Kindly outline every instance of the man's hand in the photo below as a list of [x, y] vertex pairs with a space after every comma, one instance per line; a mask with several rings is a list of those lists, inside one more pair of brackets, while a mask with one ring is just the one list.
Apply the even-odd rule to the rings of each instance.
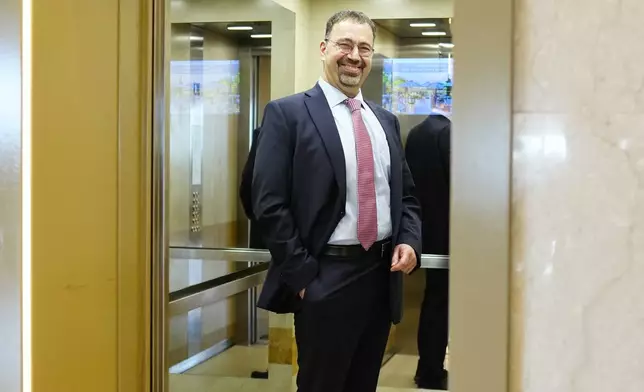
[[299, 293], [300, 298], [303, 299], [305, 294], [306, 289], [302, 289]]
[[416, 258], [416, 254], [412, 247], [408, 245], [404, 244], [399, 244], [394, 250], [392, 257], [392, 264], [391, 271], [402, 271], [407, 274], [409, 274], [413, 271], [416, 266], [417, 262]]

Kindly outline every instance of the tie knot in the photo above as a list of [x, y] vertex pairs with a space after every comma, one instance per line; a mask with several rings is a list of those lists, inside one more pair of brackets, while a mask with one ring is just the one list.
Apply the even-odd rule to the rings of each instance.
[[345, 102], [348, 106], [350, 108], [351, 112], [356, 112], [354, 111], [360, 110], [362, 105], [360, 100], [352, 98], [349, 98], [345, 100]]

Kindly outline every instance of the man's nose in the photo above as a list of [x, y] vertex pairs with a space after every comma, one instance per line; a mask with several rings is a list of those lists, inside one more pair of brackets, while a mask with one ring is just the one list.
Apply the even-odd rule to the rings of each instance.
[[348, 53], [348, 58], [349, 58], [355, 61], [360, 61], [360, 57], [358, 47], [356, 46], [354, 46], [352, 50]]

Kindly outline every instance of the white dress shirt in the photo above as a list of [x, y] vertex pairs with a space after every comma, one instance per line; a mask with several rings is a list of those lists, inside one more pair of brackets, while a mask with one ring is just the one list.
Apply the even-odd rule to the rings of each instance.
[[[346, 199], [345, 214], [329, 240], [329, 244], [342, 245], [350, 245], [359, 244], [357, 237], [358, 205], [357, 190], [357, 163], [354, 131], [350, 108], [344, 102], [348, 97], [343, 93], [320, 78], [319, 84], [323, 91], [332, 112], [340, 137], [344, 153], [346, 169]], [[390, 154], [389, 147], [384, 130], [374, 113], [364, 101], [361, 92], [354, 98], [362, 102], [362, 116], [371, 139], [374, 159], [374, 168], [378, 226], [378, 241], [392, 236], [392, 229], [390, 207]]]

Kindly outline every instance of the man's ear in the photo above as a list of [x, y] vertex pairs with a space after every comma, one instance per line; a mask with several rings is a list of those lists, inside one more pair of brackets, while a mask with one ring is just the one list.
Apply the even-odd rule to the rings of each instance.
[[320, 58], [322, 58], [323, 59], [326, 53], [327, 49], [327, 44], [324, 40], [320, 42]]

